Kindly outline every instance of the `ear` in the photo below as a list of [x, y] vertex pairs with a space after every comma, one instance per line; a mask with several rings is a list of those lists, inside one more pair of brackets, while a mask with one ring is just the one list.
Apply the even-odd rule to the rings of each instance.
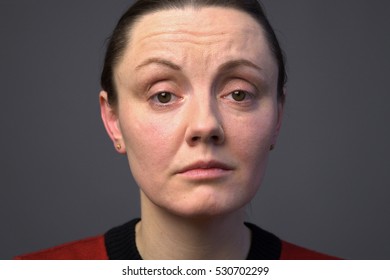
[[286, 90], [284, 87], [283, 92], [283, 96], [276, 102], [278, 103], [277, 106], [278, 111], [277, 114], [277, 121], [274, 134], [272, 140], [272, 147], [274, 147], [276, 145], [277, 139], [278, 138], [282, 123], [284, 107], [285, 103], [286, 95]]
[[99, 100], [101, 112], [101, 115], [105, 128], [115, 147], [115, 148], [119, 153], [124, 154], [126, 153], [125, 146], [122, 135], [121, 129], [120, 129], [118, 116], [116, 110], [109, 104], [108, 100], [108, 96], [106, 91], [101, 91], [99, 95]]

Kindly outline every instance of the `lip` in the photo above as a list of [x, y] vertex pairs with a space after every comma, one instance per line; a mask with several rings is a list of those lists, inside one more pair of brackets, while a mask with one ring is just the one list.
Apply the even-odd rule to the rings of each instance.
[[211, 161], [198, 161], [186, 166], [178, 171], [177, 174], [184, 176], [191, 179], [218, 179], [223, 177], [229, 174], [234, 168], [227, 164], [217, 161], [213, 160]]

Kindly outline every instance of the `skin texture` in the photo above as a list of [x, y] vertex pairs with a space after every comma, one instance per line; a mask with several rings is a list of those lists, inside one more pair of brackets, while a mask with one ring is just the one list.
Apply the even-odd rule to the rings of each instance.
[[[127, 155], [132, 173], [140, 188], [142, 213], [142, 223], [137, 228], [137, 245], [144, 258], [219, 258], [244, 258], [250, 243], [250, 236], [243, 225], [243, 209], [254, 196], [262, 181], [267, 163], [270, 147], [275, 144], [280, 129], [283, 106], [277, 99], [277, 65], [259, 24], [247, 14], [232, 9], [209, 7], [200, 9], [166, 10], [144, 16], [134, 27], [130, 35], [131, 39], [123, 57], [115, 70], [115, 79], [118, 95], [118, 108], [113, 108], [108, 104], [106, 92], [102, 91], [100, 97], [102, 117], [108, 133], [119, 152]], [[160, 239], [165, 239], [165, 244], [179, 245], [183, 250], [175, 255], [151, 255], [153, 246], [165, 247], [157, 242], [153, 232], [158, 232]]]

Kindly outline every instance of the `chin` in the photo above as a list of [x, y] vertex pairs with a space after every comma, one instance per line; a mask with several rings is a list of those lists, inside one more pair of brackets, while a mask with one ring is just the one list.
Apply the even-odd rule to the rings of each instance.
[[154, 189], [143, 188], [141, 192], [143, 198], [141, 201], [145, 210], [150, 207], [155, 208], [156, 211], [161, 211], [179, 217], [190, 219], [210, 219], [231, 214], [235, 212], [240, 212], [244, 207], [250, 203], [256, 192], [257, 188], [255, 185], [246, 184], [247, 188], [240, 188], [236, 186], [245, 185], [237, 182], [229, 184], [199, 184], [196, 186], [189, 186], [183, 187], [183, 184], [170, 185], [169, 188], [160, 188], [158, 192]]
[[249, 203], [251, 199], [237, 199], [238, 195], [237, 195], [231, 199], [228, 199], [220, 196], [206, 197], [197, 196], [193, 195], [191, 199], [181, 200], [183, 201], [178, 200], [172, 201], [166, 205], [167, 207], [162, 206], [169, 212], [177, 216], [190, 219], [210, 219], [230, 214], [239, 211]]

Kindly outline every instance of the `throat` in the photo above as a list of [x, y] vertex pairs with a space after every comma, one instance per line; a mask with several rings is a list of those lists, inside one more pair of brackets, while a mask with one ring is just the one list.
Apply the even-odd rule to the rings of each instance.
[[161, 218], [157, 219], [143, 218], [136, 226], [136, 244], [139, 252], [143, 259], [156, 259], [160, 260], [179, 259], [189, 260], [204, 259], [208, 260], [217, 259], [245, 259], [249, 251], [251, 240], [251, 234], [249, 229], [244, 224], [243, 220], [235, 215], [229, 215], [229, 217], [221, 217], [205, 220], [193, 220], [186, 218]]

